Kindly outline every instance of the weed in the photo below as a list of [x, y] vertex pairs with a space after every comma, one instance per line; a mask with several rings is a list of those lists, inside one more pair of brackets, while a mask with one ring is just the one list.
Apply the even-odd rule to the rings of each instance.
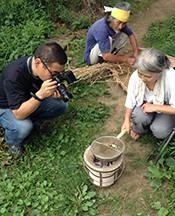
[[158, 201], [154, 201], [156, 202], [152, 202], [151, 207], [157, 210], [158, 210], [158, 216], [164, 216], [168, 215], [169, 211], [168, 213], [168, 210], [161, 206], [161, 203]]
[[87, 16], [81, 16], [75, 19], [74, 20], [72, 23], [72, 29], [75, 30], [82, 29], [85, 28], [83, 29], [89, 28], [91, 23], [90, 24], [91, 19], [91, 15]]
[[[83, 169], [83, 153], [87, 147], [91, 144], [95, 134], [101, 127], [109, 114], [109, 109], [101, 103], [97, 103], [95, 96], [98, 97], [101, 92], [100, 89], [105, 89], [106, 83], [102, 83], [89, 87], [89, 83], [76, 83], [73, 88], [75, 97], [70, 104], [67, 114], [62, 116], [55, 121], [55, 125], [52, 132], [47, 135], [33, 133], [32, 137], [25, 140], [24, 145], [27, 153], [15, 164], [8, 169], [4, 165], [0, 170], [0, 215], [48, 215], [86, 215], [96, 215], [98, 212], [98, 208], [94, 186], [90, 183], [89, 178]], [[83, 96], [86, 91], [86, 97]]]
[[116, 109], [116, 106], [114, 105], [111, 106], [112, 109]]
[[[151, 187], [153, 187], [156, 191], [160, 190], [164, 190], [162, 194], [166, 195], [162, 199], [158, 198], [157, 197], [157, 201], [152, 202], [152, 208], [154, 208], [158, 210], [158, 215], [166, 215], [174, 215], [175, 211], [174, 210], [175, 205], [174, 204], [175, 202], [174, 189], [172, 190], [173, 186], [174, 188], [175, 183], [174, 179], [175, 171], [174, 167], [175, 161], [174, 157], [171, 156], [173, 151], [174, 151], [174, 143], [172, 142], [169, 147], [164, 152], [161, 158], [158, 162], [157, 166], [153, 166], [152, 161], [148, 167], [148, 171], [145, 175], [149, 180]], [[165, 188], [161, 188], [165, 185], [166, 181], [168, 183]], [[164, 200], [164, 202], [162, 205], [159, 200]], [[166, 189], [166, 194], [165, 192]]]
[[[21, 3], [19, 7], [16, 11], [20, 11], [20, 14], [14, 14], [17, 20], [13, 17], [12, 22], [10, 18], [6, 20], [5, 19], [6, 25], [1, 25], [0, 30], [0, 57], [1, 55], [0, 62], [0, 71], [10, 62], [23, 56], [33, 54], [33, 53], [37, 47], [46, 41], [45, 38], [51, 36], [52, 27], [53, 25], [48, 19], [48, 17], [41, 6], [37, 6], [40, 8], [33, 10], [33, 7], [27, 3]], [[30, 7], [31, 11], [30, 14], [26, 14], [25, 8], [29, 7], [27, 10], [27, 12]], [[21, 19], [19, 23], [14, 23], [19, 21], [18, 20], [18, 19]], [[19, 15], [19, 17], [17, 16], [15, 15]], [[18, 9], [21, 8], [21, 10]], [[30, 18], [27, 17], [29, 16]]]
[[[103, 82], [97, 82], [91, 87], [88, 82], [76, 83], [70, 86], [70, 90], [74, 93], [74, 99], [70, 101], [68, 112], [63, 116], [57, 119], [54, 127], [51, 133], [46, 135], [34, 132], [24, 142], [26, 153], [18, 162], [12, 161], [10, 156], [4, 150], [4, 139], [0, 140], [1, 145], [0, 152], [1, 165], [0, 170], [0, 214], [5, 216], [10, 215], [18, 216], [19, 215], [61, 215], [66, 216], [71, 215], [97, 215], [100, 209], [106, 215], [121, 215], [124, 210], [127, 215], [142, 215], [147, 216], [151, 215], [152, 210], [155, 210], [159, 216], [169, 215], [171, 216], [175, 215], [175, 194], [174, 190], [175, 184], [175, 161], [174, 157], [175, 149], [173, 145], [165, 151], [157, 166], [154, 167], [150, 162], [148, 169], [147, 177], [155, 191], [151, 196], [148, 192], [144, 192], [142, 199], [135, 197], [131, 197], [126, 201], [123, 192], [128, 193], [135, 189], [135, 186], [123, 189], [122, 194], [110, 195], [109, 193], [97, 195], [96, 189], [90, 182], [88, 177], [84, 171], [82, 166], [83, 162], [83, 153], [88, 146], [92, 143], [96, 134], [110, 114], [109, 108], [105, 105], [98, 102], [98, 98], [102, 95], [110, 97], [105, 81]], [[80, 26], [84, 28], [88, 28], [89, 22], [89, 17], [78, 16], [75, 20], [74, 13], [70, 13], [70, 7], [66, 8], [66, 4], [78, 10], [82, 8], [79, 0], [72, 2], [59, 0], [54, 1], [48, 0], [43, 2], [45, 6], [41, 6], [40, 1], [9, 0], [9, 1], [2, 0], [0, 4], [1, 27], [0, 28], [0, 49], [1, 53], [0, 64], [0, 71], [4, 67], [11, 61], [26, 54], [32, 54], [36, 47], [45, 41], [52, 33], [52, 23], [49, 21], [47, 13], [53, 11], [52, 15], [68, 23], [73, 21], [73, 28], [76, 29]], [[149, 31], [148, 41], [154, 40], [152, 45], [159, 47], [168, 54], [173, 55], [174, 51], [174, 16], [165, 23], [159, 23], [152, 26]], [[78, 59], [77, 66], [84, 66], [83, 55], [85, 43], [84, 34], [81, 38], [68, 43], [67, 53], [73, 59]], [[134, 1], [128, 0], [132, 3], [132, 12], [142, 9], [150, 2], [141, 0]], [[156, 145], [158, 141], [149, 135], [140, 137], [140, 141], [144, 144], [150, 142]], [[141, 166], [142, 160], [139, 158], [134, 160], [133, 167], [137, 168], [137, 163]], [[66, 23], [64, 29], [57, 30], [57, 36], [67, 32]], [[117, 0], [106, 2], [113, 7]], [[123, 174], [128, 176], [132, 175], [131, 171], [127, 171]], [[135, 154], [128, 154], [127, 157], [134, 158]], [[145, 210], [150, 208], [150, 204], [152, 208], [150, 212]], [[114, 133], [119, 134], [120, 128]], [[4, 132], [3, 130], [0, 137], [3, 137]], [[128, 135], [125, 140], [131, 139]]]
[[[76, 66], [79, 67], [81, 66], [82, 67], [87, 64], [84, 62], [84, 58], [83, 55], [85, 48], [85, 38], [81, 38], [83, 39], [76, 39], [72, 41], [68, 41], [67, 44], [67, 52], [70, 59], [71, 57], [71, 61], [74, 60], [76, 60], [77, 63]], [[69, 65], [69, 62], [68, 63]]]
[[161, 22], [161, 21], [154, 23], [149, 26], [147, 35], [144, 36], [143, 39], [145, 41], [145, 45], [146, 47], [150, 47], [154, 46], [155, 48], [160, 50], [165, 53], [172, 56], [175, 56], [175, 46], [173, 42], [175, 39], [175, 32], [174, 34], [175, 26], [175, 16], [171, 16], [166, 20]]
[[131, 152], [129, 152], [125, 154], [127, 157], [135, 157], [135, 153]]
[[[110, 216], [112, 214], [116, 215], [120, 215], [120, 212], [123, 207], [122, 202], [124, 197], [122, 195], [118, 194], [117, 194], [114, 196], [113, 196], [108, 193], [104, 194], [103, 196], [103, 194], [99, 194], [99, 199], [98, 199], [100, 210], [101, 208], [101, 212], [103, 212], [106, 216]], [[109, 213], [109, 209], [105, 207], [107, 207], [110, 206], [110, 211]]]
[[70, 32], [70, 30], [63, 25], [59, 25], [55, 31], [55, 35], [57, 38], [62, 37], [65, 35], [73, 34], [74, 33]]

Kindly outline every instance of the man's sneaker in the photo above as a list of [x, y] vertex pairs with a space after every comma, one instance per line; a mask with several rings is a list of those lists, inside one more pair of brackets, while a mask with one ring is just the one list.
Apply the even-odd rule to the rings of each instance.
[[19, 145], [12, 145], [8, 144], [8, 151], [13, 157], [18, 158], [22, 155], [23, 151], [23, 148]]

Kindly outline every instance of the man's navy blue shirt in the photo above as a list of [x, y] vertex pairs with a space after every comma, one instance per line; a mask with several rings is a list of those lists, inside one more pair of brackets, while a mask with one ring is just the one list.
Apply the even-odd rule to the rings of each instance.
[[18, 109], [21, 105], [24, 102], [30, 99], [31, 97], [30, 92], [34, 93], [39, 90], [43, 81], [39, 78], [35, 78], [31, 73], [30, 68], [29, 70], [27, 63], [27, 59], [31, 56], [26, 56], [12, 62], [5, 68], [0, 76], [0, 108], [9, 108], [13, 110]]
[[[105, 17], [101, 19], [95, 22], [91, 27], [88, 32], [86, 40], [86, 45], [84, 58], [87, 63], [90, 64], [90, 53], [92, 48], [98, 43], [99, 44], [99, 48], [103, 54], [110, 51], [110, 43], [109, 36], [110, 36], [115, 39], [116, 33], [106, 22]], [[128, 35], [128, 36], [133, 34], [132, 30], [126, 25], [125, 26], [121, 31]]]

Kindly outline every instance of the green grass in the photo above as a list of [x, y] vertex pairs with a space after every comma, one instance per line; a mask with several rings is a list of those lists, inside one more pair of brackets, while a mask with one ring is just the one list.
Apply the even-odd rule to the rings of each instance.
[[[13, 1], [5, 1], [3, 6], [0, 10], [1, 23], [0, 28], [0, 72], [12, 61], [24, 56], [33, 54], [37, 47], [46, 42], [46, 38], [52, 36], [53, 32], [53, 24], [50, 20], [43, 7], [40, 5], [31, 4], [33, 2]], [[14, 3], [13, 8], [10, 4]], [[3, 14], [3, 12], [8, 14]]]
[[145, 47], [150, 47], [154, 46], [157, 50], [158, 49], [167, 54], [175, 57], [175, 42], [174, 44], [175, 38], [175, 16], [170, 16], [167, 20], [160, 22], [162, 21], [159, 21], [150, 25], [148, 28], [148, 32], [143, 38]]
[[[34, 131], [24, 142], [26, 152], [22, 158], [17, 161], [13, 160], [4, 149], [5, 145], [3, 136], [5, 131], [0, 130], [0, 141], [1, 145], [0, 150], [0, 215], [6, 216], [41, 215], [85, 216], [101, 214], [102, 213], [106, 216], [135, 215], [151, 216], [154, 214], [160, 216], [175, 216], [175, 194], [174, 190], [175, 184], [175, 161], [174, 157], [175, 149], [174, 145], [166, 149], [157, 166], [153, 166], [152, 162], [146, 163], [146, 154], [141, 158], [131, 151], [126, 156], [131, 162], [131, 170], [124, 172], [123, 176], [132, 177], [133, 172], [148, 167], [148, 171], [145, 175], [154, 191], [142, 190], [139, 198], [132, 193], [138, 186], [134, 183], [129, 186], [125, 185], [120, 191], [117, 187], [117, 183], [111, 188], [110, 193], [102, 192], [91, 183], [88, 176], [83, 169], [83, 154], [85, 150], [92, 142], [98, 134], [105, 133], [100, 129], [110, 114], [109, 107], [97, 101], [100, 96], [110, 97], [112, 101], [118, 98], [112, 98], [108, 91], [108, 87], [105, 82], [98, 82], [91, 86], [86, 82], [82, 82], [78, 84], [73, 84], [70, 89], [74, 96], [74, 99], [70, 101], [69, 109], [67, 113], [55, 121], [54, 127], [50, 134], [41, 134]], [[18, 37], [21, 32], [21, 28], [8, 28], [9, 23], [13, 20], [12, 17], [6, 17], [6, 26], [1, 33], [3, 40], [0, 48], [1, 50], [3, 64], [10, 60], [9, 56], [5, 62], [7, 56], [6, 51], [11, 54], [11, 58], [16, 58], [23, 54], [21, 48], [25, 52], [30, 52], [50, 34], [50, 23], [45, 23], [47, 17], [44, 12], [42, 19], [35, 22], [34, 18], [26, 23], [22, 28], [23, 38]], [[173, 55], [174, 49], [174, 44], [168, 42], [174, 40], [174, 18], [172, 17], [165, 22], [153, 24], [150, 28], [145, 40], [148, 46], [155, 46], [163, 51], [168, 48], [167, 54]], [[76, 38], [74, 41], [68, 42], [67, 51], [68, 56], [73, 59], [77, 59], [77, 67], [84, 66], [83, 56], [85, 43], [85, 36], [81, 38]], [[140, 138], [139, 144], [139, 148], [151, 142], [154, 148], [159, 142], [149, 134]], [[28, 26], [32, 23], [35, 33], [29, 50], [24, 48], [30, 39]], [[135, 1], [136, 11], [141, 9], [151, 2], [150, 1]], [[67, 29], [57, 30], [57, 36], [63, 33], [67, 34]], [[42, 35], [38, 33], [43, 24], [46, 24]], [[21, 39], [23, 43], [21, 47], [14, 47]], [[125, 142], [130, 141], [130, 136], [126, 135]], [[115, 133], [118, 134], [121, 128], [117, 128]], [[28, 15], [23, 13], [24, 20]], [[76, 20], [75, 26], [81, 20]], [[15, 16], [15, 21], [20, 17]], [[115, 2], [111, 1], [112, 7]], [[117, 119], [115, 123], [120, 123]], [[115, 189], [115, 194], [111, 192]], [[10, 40], [11, 37], [16, 40]], [[9, 10], [13, 10], [12, 6]], [[111, 109], [116, 108], [112, 106]]]
[[[96, 134], [104, 123], [106, 118], [110, 115], [109, 109], [103, 104], [96, 102], [95, 97], [101, 93], [100, 88], [105, 89], [106, 84], [102, 83], [97, 86], [95, 85], [89, 88], [89, 83], [74, 84], [74, 91], [78, 86], [77, 94], [74, 92], [74, 98], [70, 103], [68, 112], [63, 116], [58, 118], [51, 133], [46, 135], [40, 134], [33, 132], [30, 137], [23, 142], [26, 149], [26, 153], [22, 158], [17, 161], [12, 161], [3, 154], [3, 159], [14, 164], [8, 167], [2, 164], [0, 171], [0, 215], [7, 215], [36, 215], [95, 215], [98, 211], [95, 197], [96, 193], [94, 187], [90, 182], [88, 177], [83, 168], [83, 153], [93, 140]], [[88, 94], [84, 99], [85, 94]]]
[[[98, 134], [102, 133], [101, 128], [110, 114], [109, 108], [104, 104], [97, 102], [97, 98], [103, 95], [109, 96], [108, 87], [105, 82], [98, 82], [91, 87], [86, 81], [77, 84], [73, 84], [70, 89], [74, 96], [73, 100], [70, 101], [69, 109], [67, 113], [55, 121], [54, 127], [50, 133], [45, 135], [33, 131], [31, 135], [23, 142], [26, 149], [26, 154], [20, 160], [16, 161], [11, 160], [7, 153], [1, 154], [2, 159], [8, 161], [7, 165], [1, 164], [0, 175], [0, 214], [7, 216], [13, 214], [14, 216], [21, 215], [62, 215], [66, 216], [79, 215], [96, 215], [102, 211], [105, 215], [121, 215], [124, 212], [131, 215], [148, 215], [147, 210], [150, 206], [142, 208], [142, 203], [138, 197], [129, 197], [137, 187], [134, 183], [129, 187], [126, 185], [121, 193], [113, 194], [98, 194], [98, 189], [90, 181], [89, 177], [85, 172], [83, 168], [83, 154], [85, 150], [92, 142]], [[132, 158], [131, 166], [132, 172], [122, 174], [126, 176], [132, 176], [133, 170], [142, 169], [144, 159], [138, 158], [132, 152], [125, 156]], [[146, 200], [145, 193], [142, 198]], [[150, 198], [150, 203], [154, 201]], [[118, 134], [120, 129], [115, 132]], [[0, 134], [3, 135], [3, 129]]]

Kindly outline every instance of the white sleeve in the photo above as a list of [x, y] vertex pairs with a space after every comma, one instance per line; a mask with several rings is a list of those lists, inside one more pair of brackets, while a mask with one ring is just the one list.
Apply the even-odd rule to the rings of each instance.
[[138, 86], [139, 78], [137, 73], [137, 69], [136, 71], [134, 71], [130, 78], [127, 91], [127, 95], [125, 105], [126, 109], [127, 108], [133, 109], [136, 105], [136, 97], [138, 90]]
[[167, 96], [168, 98], [168, 104], [174, 108], [175, 110], [175, 70], [172, 68], [168, 69], [166, 69], [166, 75], [165, 90], [165, 94], [169, 95]]

